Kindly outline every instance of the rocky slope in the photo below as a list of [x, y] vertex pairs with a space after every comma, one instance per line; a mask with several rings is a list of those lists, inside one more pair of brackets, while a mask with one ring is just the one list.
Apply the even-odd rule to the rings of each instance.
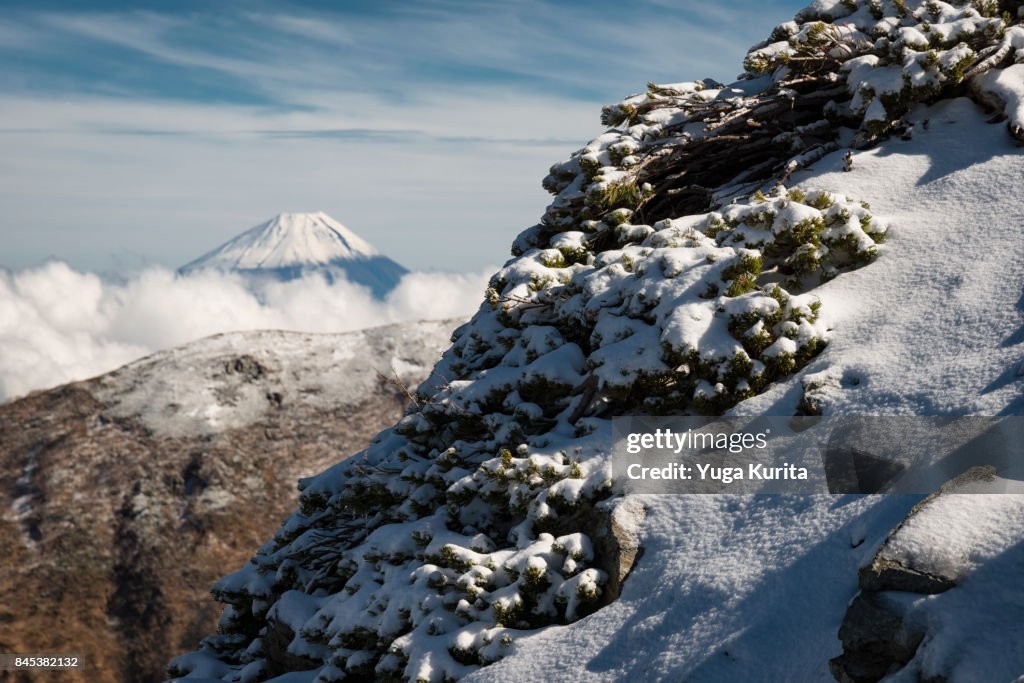
[[[848, 602], [858, 591], [858, 571], [915, 502], [899, 496], [626, 496], [611, 467], [612, 417], [625, 414], [898, 415], [1019, 414], [1020, 284], [1023, 280], [1020, 201], [1024, 28], [1018, 1], [816, 0], [749, 53], [740, 80], [727, 86], [708, 80], [658, 85], [603, 110], [606, 131], [552, 170], [543, 183], [555, 197], [539, 224], [523, 231], [513, 243], [513, 257], [491, 280], [487, 304], [455, 335], [419, 405], [363, 453], [303, 482], [300, 507], [243, 569], [218, 581], [214, 594], [227, 605], [218, 632], [171, 665], [171, 675], [197, 681], [317, 683], [382, 680], [828, 680], [830, 659], [856, 653], [858, 642], [837, 639]], [[1024, 670], [1022, 654], [973, 641], [971, 651], [930, 647], [951, 634], [939, 620], [902, 679], [940, 680], [968, 659], [999, 663], [998, 675], [948, 680], [1012, 680]], [[638, 527], [642, 555], [620, 595], [601, 542], [600, 513]], [[1021, 591], [1004, 583], [988, 584], [1013, 625]], [[929, 533], [935, 553], [954, 552], [959, 544]], [[1019, 543], [1019, 527], [1013, 527], [999, 548]], [[958, 507], [940, 504], [939, 528]]]
[[[423, 380], [449, 338], [454, 322], [401, 324], [343, 335], [258, 332], [219, 335], [150, 356], [104, 376], [32, 394], [0, 408], [0, 652], [75, 652], [84, 657], [84, 670], [59, 674], [66, 681], [152, 681], [162, 679], [168, 658], [192, 646], [215, 626], [218, 612], [208, 593], [214, 579], [243, 562], [297, 503], [296, 480], [363, 448], [375, 433], [401, 416], [407, 397], [396, 383], [386, 382], [378, 372], [413, 387]], [[0, 671], [0, 680], [49, 680], [48, 676]]]

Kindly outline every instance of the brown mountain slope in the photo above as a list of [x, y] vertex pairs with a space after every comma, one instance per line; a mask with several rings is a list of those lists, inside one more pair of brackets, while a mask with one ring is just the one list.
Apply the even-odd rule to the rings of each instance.
[[296, 505], [296, 481], [363, 448], [374, 434], [399, 418], [406, 398], [377, 373], [396, 374], [413, 386], [424, 379], [455, 326], [453, 322], [407, 324], [337, 335], [261, 332], [220, 335], [138, 361], [108, 375], [34, 394], [0, 406], [0, 653], [76, 653], [85, 663], [80, 672], [38, 673], [0, 671], [0, 681], [161, 681], [166, 661], [215, 628], [217, 615], [207, 591], [215, 579], [243, 563]]

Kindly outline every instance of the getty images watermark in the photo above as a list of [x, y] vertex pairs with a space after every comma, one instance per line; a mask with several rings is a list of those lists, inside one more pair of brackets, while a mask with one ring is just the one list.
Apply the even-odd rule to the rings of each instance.
[[1024, 418], [1014, 417], [844, 417], [822, 418], [757, 417], [703, 418], [692, 417], [614, 417], [613, 475], [628, 493], [931, 493], [953, 479], [970, 472], [970, 484], [962, 492], [1024, 492]]

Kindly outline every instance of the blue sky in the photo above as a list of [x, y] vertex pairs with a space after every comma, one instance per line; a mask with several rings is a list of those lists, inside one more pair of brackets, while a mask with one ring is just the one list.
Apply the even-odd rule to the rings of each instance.
[[6, 0], [0, 26], [0, 265], [19, 269], [56, 256], [79, 268], [114, 271], [156, 263], [175, 267], [279, 211], [325, 210], [410, 268], [464, 270], [501, 262], [515, 233], [538, 220], [549, 198], [539, 186], [546, 169], [600, 132], [599, 106], [643, 89], [646, 83], [736, 76], [744, 50], [796, 12], [805, 1], [764, 0], [712, 4], [690, 0], [631, 2], [266, 2], [59, 2]]

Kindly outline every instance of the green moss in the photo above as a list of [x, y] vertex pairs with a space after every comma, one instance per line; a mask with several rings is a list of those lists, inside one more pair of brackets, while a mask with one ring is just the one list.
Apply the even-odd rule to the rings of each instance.
[[706, 415], [717, 415], [736, 403], [735, 397], [730, 394], [727, 389], [723, 386], [721, 391], [713, 395], [709, 395], [702, 392], [696, 392], [693, 397], [691, 404], [692, 408], [701, 414]]
[[556, 279], [546, 275], [543, 276], [533, 272], [530, 277], [529, 289], [534, 292], [539, 292], [555, 284], [556, 284]]
[[440, 553], [441, 564], [456, 570], [461, 573], [468, 571], [472, 567], [471, 563], [463, 559], [457, 554], [455, 546], [451, 544], [446, 544], [441, 548]]
[[753, 368], [753, 364], [750, 358], [746, 353], [740, 352], [736, 352], [730, 360], [724, 380], [727, 386], [735, 386], [739, 381], [747, 378], [750, 374]]
[[961, 83], [965, 77], [967, 72], [976, 60], [976, 54], [972, 51], [966, 55], [955, 63], [946, 73], [947, 77], [955, 84]]
[[380, 484], [361, 484], [353, 486], [343, 494], [338, 496], [339, 502], [347, 508], [356, 513], [367, 513], [382, 509], [388, 509], [401, 503], [402, 499]]
[[523, 618], [523, 607], [522, 602], [509, 600], [507, 605], [500, 602], [495, 602], [491, 607], [493, 613], [498, 626], [502, 626], [515, 628]]
[[816, 322], [820, 314], [822, 303], [820, 299], [816, 299], [809, 304], [809, 308], [811, 312], [811, 316], [807, 320], [812, 323]]
[[716, 215], [712, 215], [706, 222], [702, 230], [703, 233], [709, 237], [714, 238], [723, 230], [727, 229], [729, 226], [722, 218]]
[[537, 404], [543, 407], [553, 407], [568, 395], [573, 390], [571, 385], [554, 381], [542, 375], [537, 375], [531, 378], [521, 381], [517, 388], [520, 395], [524, 401]]
[[815, 272], [820, 269], [821, 263], [819, 251], [817, 247], [811, 244], [803, 244], [788, 258], [784, 262], [782, 270], [787, 274], [791, 274], [799, 278]]
[[542, 593], [550, 587], [551, 583], [546, 571], [537, 567], [530, 567], [526, 569], [522, 575], [523, 584], [522, 589], [525, 594], [536, 595]]
[[616, 127], [624, 124], [629, 125], [633, 125], [639, 121], [639, 113], [634, 105], [625, 103], [602, 107], [601, 120], [603, 125], [610, 127]]
[[770, 284], [764, 288], [764, 293], [775, 300], [779, 305], [779, 307], [784, 309], [788, 304], [790, 299], [785, 290], [776, 284]]
[[584, 246], [578, 247], [558, 247], [563, 259], [563, 267], [577, 263], [586, 262], [590, 254], [589, 250]]
[[795, 242], [799, 244], [818, 244], [819, 236], [825, 227], [824, 219], [820, 217], [804, 219], [792, 227], [788, 232], [788, 236]]
[[817, 338], [812, 338], [805, 344], [799, 348], [794, 361], [801, 366], [806, 363], [820, 352], [825, 347], [826, 343], [824, 340]]
[[452, 658], [457, 662], [464, 665], [481, 665], [485, 663], [481, 660], [477, 651], [469, 649], [452, 646], [447, 649]]
[[328, 497], [322, 493], [318, 492], [313, 492], [309, 493], [304, 493], [300, 498], [300, 510], [305, 516], [310, 516], [317, 512], [327, 508], [329, 501]]

